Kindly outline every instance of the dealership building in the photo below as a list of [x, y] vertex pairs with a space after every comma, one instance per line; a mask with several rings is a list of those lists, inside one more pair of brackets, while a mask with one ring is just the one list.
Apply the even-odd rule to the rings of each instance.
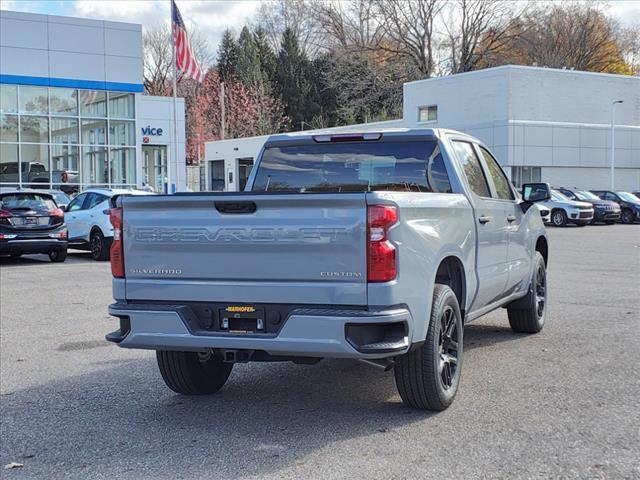
[[[406, 83], [403, 88], [403, 119], [327, 129], [321, 132], [376, 131], [391, 128], [452, 128], [476, 136], [489, 146], [516, 185], [531, 181], [545, 181], [553, 185], [591, 189], [609, 189], [610, 183], [612, 113], [615, 117], [615, 187], [620, 190], [640, 190], [640, 77], [511, 65]], [[267, 137], [254, 137], [206, 143], [206, 187], [211, 190], [242, 190], [255, 159]]]
[[75, 192], [91, 187], [124, 188], [149, 188], [159, 192], [166, 188], [167, 169], [171, 168], [173, 188], [185, 189], [185, 147], [184, 100], [177, 99], [177, 125], [174, 124], [173, 98], [143, 95], [142, 25], [117, 22], [15, 12], [0, 10], [0, 187], [17, 186], [46, 186]]

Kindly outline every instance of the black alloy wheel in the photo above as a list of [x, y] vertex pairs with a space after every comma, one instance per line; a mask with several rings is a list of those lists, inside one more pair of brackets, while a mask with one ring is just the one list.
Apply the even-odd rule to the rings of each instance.
[[446, 390], [450, 389], [458, 372], [458, 349], [460, 341], [460, 333], [457, 325], [455, 313], [451, 306], [447, 306], [442, 313], [440, 320], [441, 324], [439, 343], [439, 362], [438, 366], [440, 379], [443, 388]]

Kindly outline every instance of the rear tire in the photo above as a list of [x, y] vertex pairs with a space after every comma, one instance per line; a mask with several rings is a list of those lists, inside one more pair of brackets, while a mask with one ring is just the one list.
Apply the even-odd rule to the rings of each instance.
[[51, 262], [58, 263], [64, 263], [67, 257], [67, 250], [65, 249], [63, 250], [56, 250], [49, 252], [49, 257]]
[[426, 341], [422, 346], [400, 357], [397, 361], [394, 368], [395, 380], [399, 394], [406, 405], [417, 409], [441, 411], [450, 406], [454, 399], [459, 385], [463, 356], [463, 323], [458, 301], [452, 289], [448, 285], [435, 284], [432, 308]]
[[90, 249], [92, 258], [97, 261], [105, 261], [109, 259], [109, 250], [108, 245], [104, 236], [100, 230], [95, 230], [90, 237]]
[[557, 209], [557, 210], [552, 211], [551, 217], [551, 221], [554, 226], [559, 227], [563, 227], [567, 225], [567, 223], [568, 219], [565, 211], [561, 209]]
[[540, 252], [536, 252], [532, 277], [527, 295], [507, 307], [508, 318], [511, 327], [513, 331], [521, 333], [537, 333], [541, 331], [545, 323], [547, 307], [547, 295], [546, 266], [544, 260]]
[[227, 380], [234, 364], [224, 362], [218, 357], [212, 354], [206, 355], [197, 352], [167, 351], [157, 350], [156, 354], [159, 370], [166, 385], [175, 392], [186, 395], [203, 395], [215, 393], [220, 390]]

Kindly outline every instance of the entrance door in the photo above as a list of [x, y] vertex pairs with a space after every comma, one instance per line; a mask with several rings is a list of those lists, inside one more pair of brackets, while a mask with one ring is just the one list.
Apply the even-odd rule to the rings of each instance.
[[142, 169], [143, 167], [143, 187], [152, 189], [154, 191], [160, 193], [164, 192], [164, 185], [167, 174], [167, 146], [147, 145], [142, 146], [143, 160]]

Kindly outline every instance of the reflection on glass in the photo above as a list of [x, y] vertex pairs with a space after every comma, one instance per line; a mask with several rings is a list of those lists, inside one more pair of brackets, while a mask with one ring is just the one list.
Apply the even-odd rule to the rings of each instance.
[[20, 86], [20, 112], [27, 113], [35, 113], [46, 114], [49, 112], [48, 103], [48, 91], [47, 87], [24, 86]]
[[78, 121], [74, 118], [63, 118], [51, 117], [51, 143], [61, 143], [66, 144], [71, 143], [78, 144]]
[[21, 142], [43, 143], [47, 143], [49, 130], [48, 125], [48, 118], [44, 117], [26, 116], [22, 116], [20, 120], [20, 124]]
[[52, 170], [59, 175], [60, 178], [56, 178], [58, 175], [54, 175], [54, 179], [56, 181], [73, 184], [79, 183], [78, 166], [78, 146], [58, 145], [52, 145], [52, 156], [51, 158]]
[[49, 183], [49, 146], [44, 144], [36, 145], [23, 144], [20, 146], [21, 160], [22, 183]]
[[109, 125], [109, 145], [134, 146], [135, 144], [135, 137], [134, 122], [130, 121], [116, 120], [110, 120]]
[[111, 165], [111, 184], [136, 184], [135, 149], [133, 148], [119, 148], [117, 149], [111, 149], [110, 155]]
[[18, 109], [17, 108], [17, 86], [13, 85], [0, 84], [0, 113], [16, 113]]
[[106, 121], [102, 120], [82, 120], [82, 144], [99, 145], [104, 145], [106, 142]]
[[0, 115], [0, 141], [5, 142], [18, 142], [18, 117], [15, 115]]
[[134, 118], [134, 94], [118, 92], [109, 92], [109, 116], [112, 118]]
[[108, 174], [107, 151], [105, 147], [82, 147], [82, 165], [81, 172], [83, 184], [87, 184], [108, 183]]
[[81, 106], [81, 116], [98, 117], [106, 117], [106, 94], [104, 91], [88, 90], [79, 90], [78, 93], [79, 102]]
[[18, 177], [18, 144], [0, 144], [0, 183], [7, 184], [5, 183], [13, 184], [17, 184], [19, 180]]
[[51, 112], [60, 115], [69, 115], [73, 116], [77, 115], [77, 92], [75, 89], [57, 88], [51, 88], [50, 93], [50, 104]]

